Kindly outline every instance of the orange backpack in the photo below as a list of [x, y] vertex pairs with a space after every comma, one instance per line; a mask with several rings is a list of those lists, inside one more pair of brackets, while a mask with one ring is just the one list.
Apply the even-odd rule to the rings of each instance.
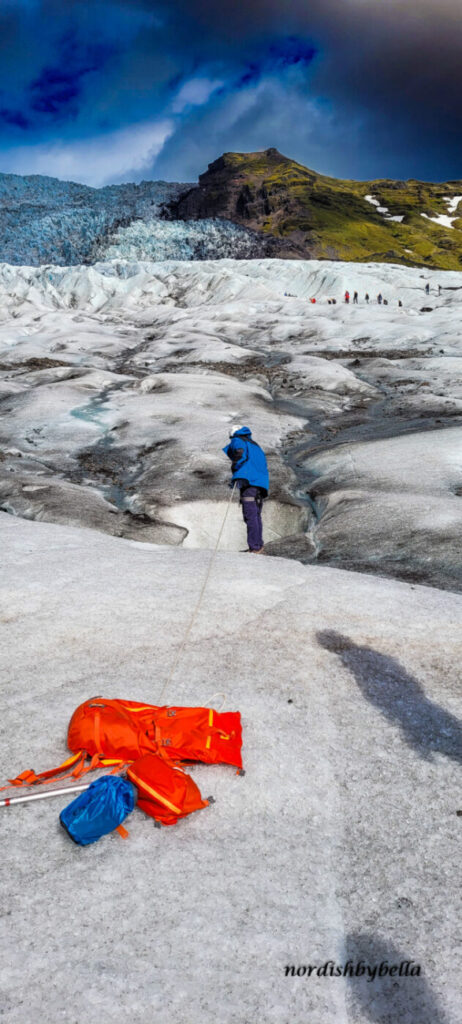
[[74, 753], [59, 767], [37, 774], [29, 768], [8, 782], [14, 787], [27, 786], [69, 777], [78, 778], [96, 768], [110, 768], [115, 771], [149, 753], [156, 753], [165, 760], [172, 762], [199, 761], [206, 763], [226, 763], [242, 769], [241, 749], [242, 741], [240, 713], [236, 712], [220, 713], [208, 708], [160, 707], [135, 702], [97, 697], [86, 701], [76, 709], [70, 721], [68, 733], [68, 747]]
[[127, 770], [127, 777], [136, 786], [138, 793], [137, 807], [164, 825], [173, 825], [181, 818], [186, 816], [194, 811], [208, 806], [209, 800], [203, 800], [196, 784], [180, 767], [174, 766], [155, 754], [147, 754], [134, 762]]
[[126, 762], [133, 761], [147, 753], [157, 753], [171, 761], [200, 761], [204, 763], [226, 763], [241, 769], [242, 765], [241, 751], [242, 740], [240, 716], [238, 712], [219, 713], [208, 708], [160, 707], [130, 701], [114, 700], [97, 697], [85, 702], [77, 708], [71, 719], [68, 732], [68, 748], [74, 752], [85, 750], [90, 757], [97, 754], [105, 758], [118, 758]]

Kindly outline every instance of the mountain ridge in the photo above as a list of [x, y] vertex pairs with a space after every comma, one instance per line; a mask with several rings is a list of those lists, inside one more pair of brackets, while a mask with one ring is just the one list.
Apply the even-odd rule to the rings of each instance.
[[456, 199], [462, 200], [462, 181], [435, 183], [408, 180], [378, 179], [371, 181], [343, 180], [320, 174], [270, 148], [256, 153], [226, 153], [210, 164], [195, 186], [170, 204], [170, 215], [185, 220], [199, 220], [206, 216], [223, 217], [266, 237], [270, 255], [291, 258], [336, 259], [357, 262], [389, 262], [440, 269], [459, 269], [462, 265], [462, 219], [451, 203]]
[[25, 265], [90, 265], [104, 259], [144, 260], [237, 258], [262, 258], [311, 259], [390, 263], [438, 270], [459, 270], [462, 266], [462, 217], [458, 217], [462, 194], [462, 180], [438, 183], [381, 179], [370, 181], [344, 180], [322, 175], [272, 149], [254, 153], [225, 153], [211, 163], [196, 183], [146, 181], [95, 188], [42, 175], [20, 175], [0, 173], [0, 262]]

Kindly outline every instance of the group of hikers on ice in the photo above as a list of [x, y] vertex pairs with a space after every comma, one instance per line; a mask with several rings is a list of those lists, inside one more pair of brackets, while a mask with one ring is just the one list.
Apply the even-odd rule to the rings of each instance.
[[[388, 305], [388, 300], [384, 298], [380, 292], [377, 296], [377, 303], [380, 305]], [[350, 304], [350, 293], [347, 289], [344, 294], [344, 301], [346, 304]], [[353, 297], [353, 304], [358, 304], [359, 298], [358, 292], [354, 290]], [[367, 305], [370, 300], [370, 295], [366, 292], [364, 298]], [[401, 307], [402, 303], [400, 299], [397, 304]]]
[[[388, 300], [384, 298], [380, 292], [379, 292], [376, 298], [377, 304], [386, 306], [388, 304]], [[350, 291], [347, 289], [344, 294], [344, 302], [349, 305], [350, 302]], [[359, 300], [358, 291], [355, 290], [353, 294], [353, 304], [358, 304]], [[430, 285], [427, 281], [425, 285], [425, 294], [430, 295]], [[370, 300], [370, 295], [366, 292], [364, 298], [367, 305]], [[441, 294], [441, 286], [439, 283], [437, 286], [439, 297]], [[328, 304], [335, 303], [336, 299], [328, 299]], [[398, 306], [401, 307], [403, 306], [401, 299], [398, 299]]]
[[[377, 304], [387, 306], [389, 301], [381, 295], [380, 291], [376, 297]], [[352, 304], [359, 304], [359, 296], [358, 291], [354, 290], [353, 295]], [[346, 304], [350, 304], [350, 291], [347, 289], [344, 294], [344, 301]], [[326, 304], [335, 305], [338, 300], [334, 297], [329, 297]], [[430, 284], [427, 282], [425, 286], [425, 294], [430, 295]], [[285, 291], [284, 293], [284, 297], [296, 298], [297, 296]], [[366, 291], [364, 297], [365, 303], [369, 305], [370, 297]], [[440, 297], [442, 288], [439, 283], [437, 286], [437, 293]], [[317, 298], [313, 297], [308, 300], [312, 304], [316, 304]], [[398, 307], [403, 307], [402, 299], [398, 299]]]

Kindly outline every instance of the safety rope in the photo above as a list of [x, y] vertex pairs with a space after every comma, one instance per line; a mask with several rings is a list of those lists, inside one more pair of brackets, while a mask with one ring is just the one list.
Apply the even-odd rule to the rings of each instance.
[[207, 572], [204, 580], [194, 609], [186, 631], [175, 658], [169, 675], [164, 684], [158, 699], [159, 706], [162, 702], [162, 699], [167, 687], [171, 682], [183, 651], [194, 623], [201, 604], [202, 600], [211, 572], [225, 525], [236, 487], [234, 482], [216, 543], [212, 553]]
[[[219, 713], [222, 711], [226, 703], [227, 695], [224, 691], [220, 691], [213, 694], [208, 700], [206, 706], [215, 710]], [[216, 707], [215, 697], [222, 697], [223, 699], [220, 707]]]

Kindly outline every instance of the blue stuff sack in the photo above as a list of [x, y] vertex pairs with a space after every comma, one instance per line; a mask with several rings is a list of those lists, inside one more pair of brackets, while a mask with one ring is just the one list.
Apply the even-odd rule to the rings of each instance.
[[97, 779], [62, 811], [59, 819], [61, 824], [76, 843], [83, 846], [88, 845], [117, 828], [134, 808], [136, 801], [136, 791], [131, 782], [119, 776], [107, 775]]

